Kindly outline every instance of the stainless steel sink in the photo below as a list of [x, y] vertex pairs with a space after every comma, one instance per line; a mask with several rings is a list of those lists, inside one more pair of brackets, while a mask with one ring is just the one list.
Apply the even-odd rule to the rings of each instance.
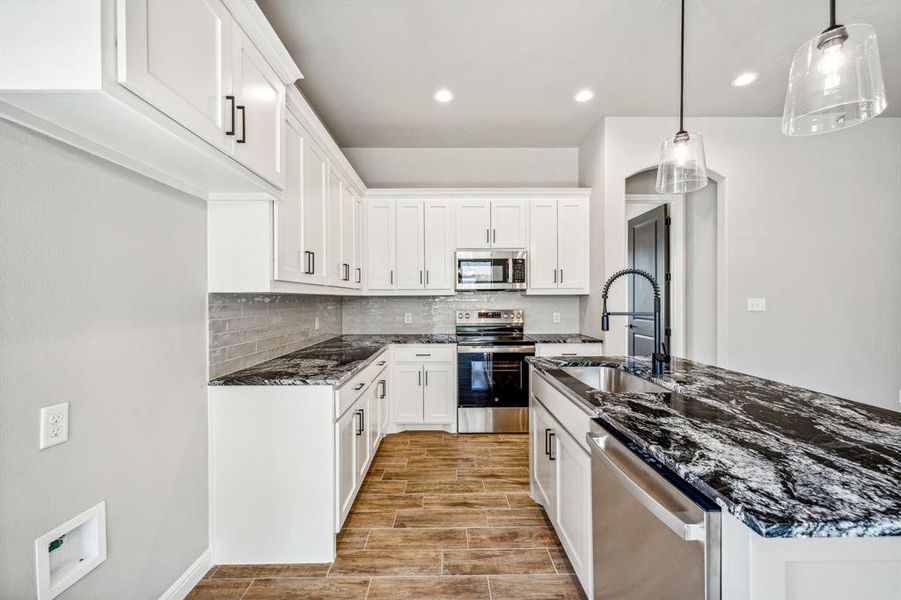
[[598, 366], [599, 367], [562, 367], [560, 370], [589, 386], [602, 392], [619, 393], [667, 393], [671, 391], [656, 384], [649, 382], [623, 370], [618, 368]]

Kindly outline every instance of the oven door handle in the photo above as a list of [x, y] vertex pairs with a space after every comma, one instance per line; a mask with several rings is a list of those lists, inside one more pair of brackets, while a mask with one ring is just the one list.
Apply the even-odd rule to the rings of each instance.
[[535, 345], [505, 346], [470, 346], [458, 345], [457, 350], [458, 354], [471, 353], [479, 354], [490, 353], [532, 354], [535, 352]]

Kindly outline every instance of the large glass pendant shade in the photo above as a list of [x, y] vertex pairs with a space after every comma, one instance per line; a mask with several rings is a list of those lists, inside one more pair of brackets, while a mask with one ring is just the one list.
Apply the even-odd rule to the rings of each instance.
[[876, 116], [885, 110], [887, 104], [875, 29], [863, 23], [832, 28], [818, 35], [799, 48], [792, 61], [782, 123], [782, 132], [789, 136], [816, 135], [859, 124]]
[[657, 173], [656, 191], [661, 194], [671, 194], [688, 193], [702, 188], [708, 184], [707, 170], [702, 135], [680, 131], [674, 137], [665, 139], [662, 143]]

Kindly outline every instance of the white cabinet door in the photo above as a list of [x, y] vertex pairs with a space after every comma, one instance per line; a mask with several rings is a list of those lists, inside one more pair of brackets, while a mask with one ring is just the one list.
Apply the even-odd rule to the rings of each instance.
[[367, 391], [369, 409], [366, 416], [367, 421], [366, 425], [369, 431], [368, 444], [369, 442], [369, 454], [370, 460], [374, 457], [379, 443], [384, 433], [382, 425], [383, 421], [381, 416], [382, 404], [380, 397], [380, 387], [374, 380]]
[[325, 283], [325, 236], [327, 181], [326, 177], [327, 161], [323, 152], [307, 135], [303, 145], [303, 176], [302, 180], [303, 220], [303, 253], [305, 281], [309, 283]]
[[558, 199], [558, 227], [558, 252], [559, 288], [587, 290], [588, 286], [589, 236], [588, 209], [588, 200], [584, 198]]
[[[285, 119], [286, 93], [284, 85], [254, 45], [236, 24], [232, 31], [232, 73], [235, 102], [235, 157], [243, 164], [278, 187], [283, 187], [284, 177], [282, 160], [283, 126]], [[175, 3], [180, 7], [186, 3]]]
[[354, 206], [354, 254], [351, 277], [355, 288], [362, 288], [363, 252], [363, 222], [364, 218], [363, 209], [362, 198], [356, 196]]
[[301, 157], [304, 132], [289, 120], [286, 125], [285, 166], [286, 175], [284, 197], [274, 204], [275, 234], [274, 240], [275, 272], [274, 278], [282, 281], [301, 282], [305, 280], [305, 265], [302, 241], [303, 218], [302, 205], [302, 168]]
[[529, 203], [529, 216], [530, 226], [528, 263], [529, 261], [529, 277], [528, 285], [530, 289], [553, 289], [558, 287], [558, 236], [557, 215], [558, 205], [556, 199], [531, 199]]
[[522, 249], [526, 247], [526, 201], [522, 199], [493, 199], [491, 203], [491, 246], [495, 248], [511, 248]]
[[394, 289], [396, 284], [395, 275], [395, 202], [391, 200], [367, 200], [366, 205], [366, 267], [367, 287], [371, 290], [389, 290]]
[[392, 396], [394, 409], [394, 422], [399, 423], [421, 423], [423, 419], [423, 390], [422, 379], [423, 369], [421, 364], [415, 363], [397, 363], [394, 367], [392, 378], [393, 386]]
[[338, 521], [337, 525], [339, 529], [352, 505], [357, 482], [355, 462], [356, 454], [356, 442], [359, 420], [356, 410], [351, 407], [336, 423], [336, 439], [337, 483], [337, 513]]
[[556, 523], [556, 530], [576, 573], [585, 589], [590, 590], [592, 584], [590, 575], [592, 562], [591, 553], [592, 518], [591, 513], [591, 456], [566, 432], [557, 427], [554, 447], [557, 478], [556, 511], [550, 518]]
[[342, 183], [336, 169], [330, 168], [328, 178], [328, 189], [326, 207], [326, 241], [325, 264], [327, 284], [337, 286], [341, 284], [343, 278], [342, 255], [341, 257], [342, 243]]
[[423, 236], [423, 201], [414, 199], [397, 201], [396, 212], [396, 278], [398, 290], [412, 290], [423, 289], [424, 285]]
[[456, 373], [452, 364], [440, 363], [438, 364], [425, 364], [423, 370], [423, 391], [423, 421], [429, 423], [453, 423], [456, 400]]
[[465, 199], [457, 200], [455, 225], [456, 249], [487, 248], [491, 246], [490, 238], [491, 220], [491, 202], [486, 199]]
[[124, 11], [124, 23], [120, 19], [118, 41], [118, 80], [127, 88], [194, 133], [221, 150], [227, 147], [225, 130], [231, 130], [231, 102], [225, 98], [231, 94], [231, 58], [232, 18], [219, 0], [199, 0], [195, 2], [173, 2], [153, 0], [137, 0], [118, 3], [118, 10]]
[[389, 397], [391, 380], [389, 376], [389, 369], [386, 369], [376, 382], [378, 400], [380, 405], [379, 412], [381, 421], [381, 425], [380, 429], [383, 437], [388, 433], [388, 429], [390, 422], [390, 402]]
[[371, 429], [370, 417], [371, 415], [369, 399], [370, 395], [368, 389], [364, 391], [351, 409], [358, 413], [358, 428], [356, 433], [355, 446], [355, 474], [357, 488], [362, 483], [368, 469], [371, 456], [371, 447], [369, 440]]
[[556, 461], [551, 460], [553, 443], [551, 434], [554, 430], [555, 424], [547, 411], [539, 404], [532, 400], [532, 413], [534, 429], [533, 450], [534, 462], [532, 475], [538, 502], [542, 504], [550, 518], [553, 519], [556, 511]]
[[424, 249], [425, 271], [425, 289], [453, 290], [454, 286], [454, 220], [453, 216], [454, 210], [453, 200], [449, 199], [439, 200], [434, 199], [425, 201], [424, 214]]
[[355, 249], [357, 196], [345, 181], [342, 186], [341, 221], [341, 285], [347, 287], [353, 287], [355, 278]]

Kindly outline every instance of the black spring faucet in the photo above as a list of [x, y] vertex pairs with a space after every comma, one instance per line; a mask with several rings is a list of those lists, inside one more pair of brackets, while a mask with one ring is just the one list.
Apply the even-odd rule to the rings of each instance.
[[[662, 342], [659, 331], [660, 315], [660, 292], [658, 283], [650, 273], [641, 269], [629, 268], [614, 273], [605, 283], [602, 291], [603, 309], [601, 321], [601, 329], [609, 332], [609, 316], [653, 317], [654, 323], [654, 350], [652, 354], [652, 362], [653, 374], [659, 375], [663, 373], [664, 365], [669, 363], [671, 357], [667, 352], [666, 345]], [[607, 308], [608, 291], [611, 285], [616, 279], [629, 274], [643, 276], [652, 284], [654, 295], [654, 307], [653, 312], [609, 312]]]

